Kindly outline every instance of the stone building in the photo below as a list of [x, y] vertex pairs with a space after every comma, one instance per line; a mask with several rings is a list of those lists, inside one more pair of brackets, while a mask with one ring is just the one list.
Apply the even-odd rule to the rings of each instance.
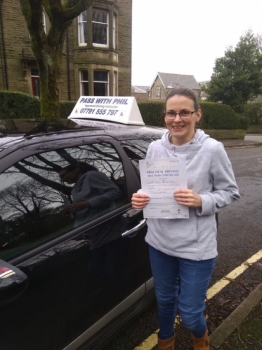
[[148, 100], [148, 93], [149, 87], [147, 86], [132, 86], [131, 89], [131, 95], [136, 98], [137, 101], [143, 101]]
[[[132, 14], [132, 0], [96, 0], [93, 5], [74, 20], [67, 33], [63, 50], [63, 58], [59, 83], [59, 100], [77, 100], [80, 95], [113, 96], [113, 95], [126, 96], [131, 96], [131, 36]], [[0, 0], [0, 90], [20, 91], [35, 96], [39, 96], [39, 76], [35, 58], [31, 49], [30, 38], [20, 6], [19, 0]], [[50, 30], [48, 18], [43, 12], [43, 23], [46, 31]]]
[[165, 100], [166, 97], [169, 91], [175, 88], [191, 88], [196, 94], [198, 98], [200, 96], [201, 88], [197, 82], [193, 75], [186, 75], [167, 73], [162, 73], [158, 72], [156, 77], [154, 81], [149, 90], [149, 100]]

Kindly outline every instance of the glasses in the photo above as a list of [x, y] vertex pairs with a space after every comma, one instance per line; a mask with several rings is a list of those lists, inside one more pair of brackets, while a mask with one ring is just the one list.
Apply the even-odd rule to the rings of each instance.
[[194, 111], [182, 110], [180, 112], [170, 111], [164, 112], [164, 115], [167, 120], [173, 120], [175, 119], [178, 114], [180, 118], [181, 119], [183, 120], [191, 117], [193, 113], [197, 112], [197, 110]]

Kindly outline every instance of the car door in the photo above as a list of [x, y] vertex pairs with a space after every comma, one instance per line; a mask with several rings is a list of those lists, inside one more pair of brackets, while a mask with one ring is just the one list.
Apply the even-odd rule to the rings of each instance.
[[[99, 137], [65, 138], [47, 142], [31, 141], [30, 145], [24, 147], [1, 160], [0, 189], [0, 214], [1, 218], [0, 259], [17, 267], [27, 275], [29, 283], [25, 292], [14, 300], [0, 307], [1, 350], [62, 349], [71, 343], [74, 348], [85, 342], [88, 347], [96, 332], [117, 316], [126, 311], [142, 298], [145, 291], [145, 282], [151, 278], [147, 248], [144, 240], [145, 228], [132, 237], [122, 237], [122, 233], [138, 224], [136, 217], [129, 214], [131, 194], [139, 188], [139, 178], [133, 166], [118, 142], [110, 137]], [[96, 168], [96, 174], [107, 178], [106, 182], [110, 182], [121, 191], [121, 196], [116, 198], [110, 203], [97, 208], [95, 215], [87, 216], [86, 219], [76, 225], [74, 215], [65, 215], [63, 209], [72, 202], [72, 186], [60, 181], [59, 172], [67, 166], [76, 162], [87, 163]], [[96, 192], [100, 195], [100, 188], [93, 188]], [[132, 302], [128, 299], [132, 294]]]

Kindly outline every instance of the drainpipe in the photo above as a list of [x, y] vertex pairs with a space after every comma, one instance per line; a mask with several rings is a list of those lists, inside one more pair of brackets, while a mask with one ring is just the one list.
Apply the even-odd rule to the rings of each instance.
[[69, 42], [68, 29], [66, 32], [66, 50], [67, 54], [66, 57], [67, 71], [67, 75], [68, 91], [68, 98], [69, 102], [71, 100], [70, 83], [70, 77], [69, 60]]
[[3, 25], [2, 8], [2, 1], [0, 0], [0, 20], [2, 41], [3, 59], [4, 63], [3, 72], [4, 78], [3, 76], [4, 83], [6, 87], [6, 90], [9, 90], [8, 76], [7, 65], [6, 58], [5, 43], [4, 38]]

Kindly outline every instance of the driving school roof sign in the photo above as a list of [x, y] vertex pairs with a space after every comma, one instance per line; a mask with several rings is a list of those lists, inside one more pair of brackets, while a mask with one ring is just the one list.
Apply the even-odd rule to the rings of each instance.
[[110, 97], [86, 96], [81, 96], [75, 106], [72, 112], [68, 118], [71, 119], [87, 119], [96, 120], [107, 121], [125, 124], [140, 125], [145, 125], [141, 115], [136, 101], [134, 97], [126, 97], [114, 96]]

